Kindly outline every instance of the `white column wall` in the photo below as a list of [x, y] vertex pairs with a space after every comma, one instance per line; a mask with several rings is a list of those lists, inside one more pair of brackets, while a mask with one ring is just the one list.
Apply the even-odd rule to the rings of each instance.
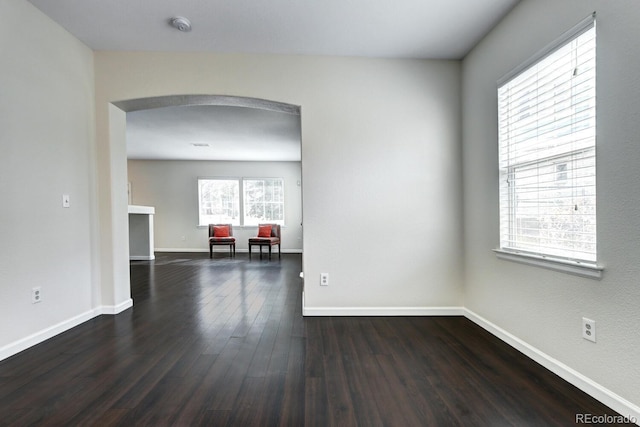
[[[461, 207], [459, 61], [393, 60], [293, 56], [96, 52], [96, 94], [98, 143], [102, 151], [110, 143], [104, 131], [108, 128], [107, 104], [117, 101], [165, 95], [198, 94], [245, 96], [301, 105], [304, 236], [305, 304], [317, 314], [328, 313], [334, 307], [348, 312], [364, 308], [375, 308], [384, 313], [390, 310], [459, 308], [461, 304]], [[101, 200], [110, 181], [112, 170], [101, 162]], [[331, 286], [319, 288], [319, 272], [331, 273]]]

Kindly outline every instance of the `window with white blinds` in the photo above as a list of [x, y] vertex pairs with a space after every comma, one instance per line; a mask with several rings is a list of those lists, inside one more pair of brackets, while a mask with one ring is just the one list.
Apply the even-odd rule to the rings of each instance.
[[556, 42], [504, 78], [498, 85], [500, 196], [500, 250], [594, 264], [596, 260], [596, 51], [595, 15], [584, 21], [564, 35]]

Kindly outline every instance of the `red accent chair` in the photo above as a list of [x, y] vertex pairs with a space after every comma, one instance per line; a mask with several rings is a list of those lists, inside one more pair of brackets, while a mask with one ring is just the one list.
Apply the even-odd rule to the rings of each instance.
[[[262, 260], [262, 250], [263, 246], [268, 246], [269, 250], [269, 258], [271, 260], [272, 246], [278, 245], [278, 250], [279, 260], [281, 257], [281, 226], [278, 224], [259, 224], [258, 228], [259, 232], [257, 237], [253, 237], [248, 239], [249, 255], [250, 260], [252, 247], [256, 245], [260, 247], [260, 257]], [[270, 233], [266, 232], [269, 225], [271, 228]]]
[[230, 252], [230, 256], [235, 256], [236, 248], [236, 240], [233, 234], [232, 224], [209, 224], [209, 240], [210, 258], [213, 258], [213, 245], [228, 245]]

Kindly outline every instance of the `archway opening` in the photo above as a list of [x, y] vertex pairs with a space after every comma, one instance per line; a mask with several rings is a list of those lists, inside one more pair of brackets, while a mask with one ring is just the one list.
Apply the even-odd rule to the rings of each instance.
[[[205, 107], [216, 107], [234, 109], [241, 109], [273, 113], [294, 117], [298, 125], [298, 178], [287, 186], [296, 188], [299, 194], [298, 200], [291, 200], [299, 205], [300, 218], [287, 218], [287, 222], [292, 226], [288, 229], [295, 240], [289, 250], [302, 252], [303, 233], [302, 228], [302, 185], [301, 172], [302, 166], [300, 124], [300, 107], [294, 105], [262, 99], [221, 95], [174, 95], [166, 96], [136, 99], [115, 102], [111, 105], [125, 114], [116, 113], [115, 116], [124, 116], [124, 130], [125, 136], [129, 113], [172, 108]], [[116, 195], [116, 189], [123, 188], [122, 182], [130, 182], [126, 156], [126, 136], [122, 142], [119, 137], [112, 137], [112, 143], [120, 146], [111, 148], [112, 154], [111, 179], [112, 187], [112, 210], [114, 214], [112, 232], [113, 232], [114, 252], [126, 242], [128, 250], [128, 227], [119, 227], [115, 224], [118, 218], [125, 218], [125, 212], [130, 204], [139, 204], [135, 194], [140, 190], [134, 183], [130, 189], [134, 196], [126, 197], [126, 203], [121, 203], [125, 199]], [[116, 295], [123, 292], [130, 296], [130, 279], [128, 274], [124, 275], [124, 266], [116, 266], [122, 260], [114, 259], [114, 279]], [[180, 247], [180, 243], [167, 244], [168, 239], [163, 238], [159, 246], [163, 249], [182, 249], [186, 251], [193, 251], [193, 238], [185, 232], [171, 230], [172, 238], [177, 238], [179, 242], [185, 242], [185, 246]], [[192, 234], [197, 234], [203, 230], [196, 230], [203, 224], [192, 223]], [[126, 159], [113, 159], [114, 153], [123, 153]], [[224, 171], [221, 175], [236, 175]], [[123, 121], [120, 117], [114, 119], [114, 122]], [[117, 123], [111, 123], [110, 127], [118, 127]], [[297, 228], [300, 230], [298, 235], [293, 231]], [[114, 133], [122, 135], [122, 131]], [[202, 242], [206, 242], [206, 238], [202, 238]], [[118, 281], [127, 283], [122, 283], [118, 286]], [[123, 300], [116, 297], [116, 301]], [[191, 209], [195, 209], [192, 204]]]

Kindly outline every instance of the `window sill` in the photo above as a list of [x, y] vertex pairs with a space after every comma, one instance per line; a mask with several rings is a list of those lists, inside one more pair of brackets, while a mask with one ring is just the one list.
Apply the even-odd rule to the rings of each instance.
[[558, 259], [537, 255], [508, 251], [500, 249], [494, 249], [497, 258], [500, 259], [549, 269], [566, 273], [594, 279], [601, 279], [603, 274], [603, 267], [593, 264], [582, 263], [573, 261]]

